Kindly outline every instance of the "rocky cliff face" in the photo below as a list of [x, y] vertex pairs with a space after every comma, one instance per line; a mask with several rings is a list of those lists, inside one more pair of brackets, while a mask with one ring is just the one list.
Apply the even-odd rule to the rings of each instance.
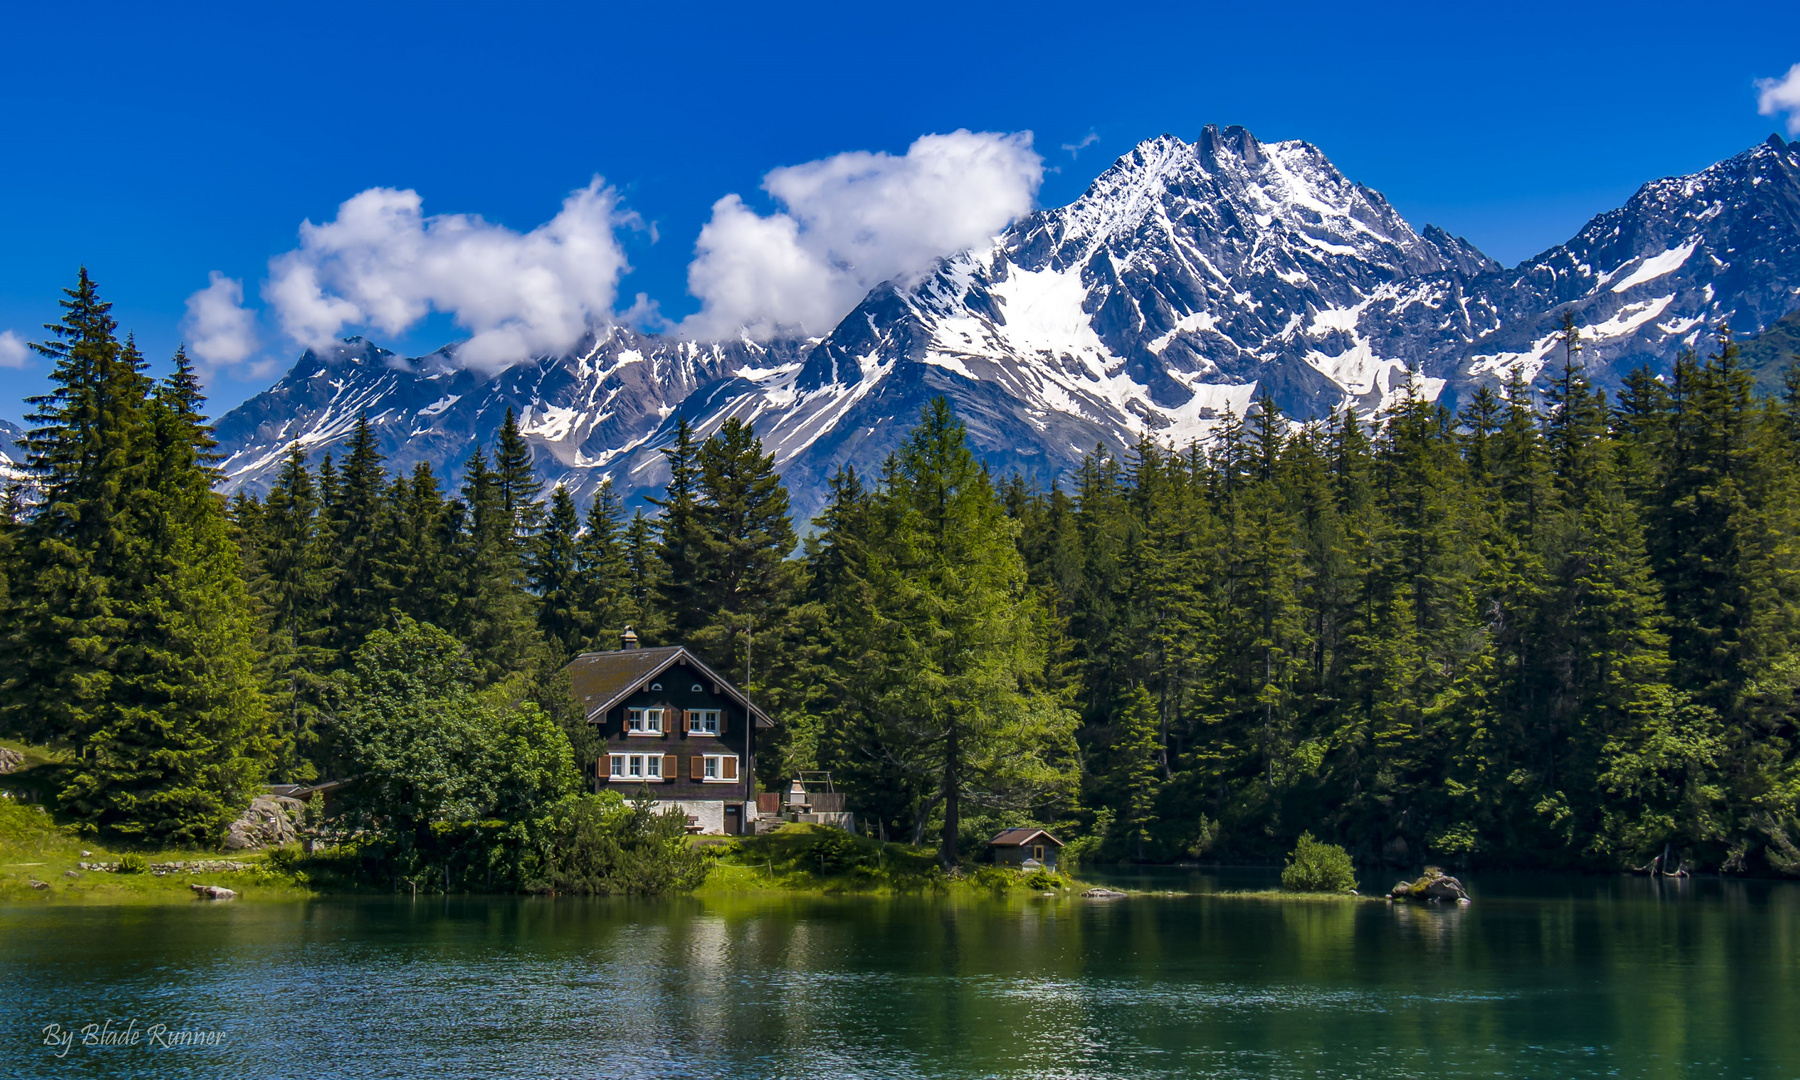
[[1149, 140], [1115, 163], [1073, 204], [1027, 215], [985, 248], [945, 259], [920, 279], [880, 285], [823, 340], [693, 343], [604, 329], [572, 356], [541, 359], [488, 377], [459, 368], [452, 349], [406, 360], [354, 338], [326, 355], [308, 351], [278, 385], [225, 416], [218, 428], [230, 485], [265, 488], [292, 441], [316, 457], [345, 438], [360, 412], [370, 416], [393, 468], [424, 461], [452, 475], [477, 444], [491, 446], [506, 406], [518, 411], [546, 483], [565, 483], [585, 499], [607, 476], [628, 496], [657, 490], [667, 479], [660, 452], [684, 416], [704, 435], [730, 415], [752, 422], [783, 470], [801, 513], [816, 509], [826, 476], [843, 463], [874, 473], [933, 395], [949, 396], [991, 468], [1055, 480], [1097, 444], [1118, 449], [1144, 436], [1184, 445], [1265, 393], [1296, 419], [1316, 418], [1343, 404], [1371, 411], [1392, 400], [1416, 370], [1423, 392], [1455, 400], [1518, 369], [1533, 378], [1549, 356], [1553, 322], [1570, 307], [1591, 344], [1586, 357], [1604, 384], [1641, 363], [1665, 370], [1681, 347], [1705, 347], [1708, 328], [1728, 319], [1740, 332], [1757, 332], [1800, 304], [1800, 151], [1776, 138], [1693, 176], [1652, 182], [1566, 243], [1508, 270], [1435, 226], [1416, 231], [1377, 193], [1348, 179], [1307, 142], [1261, 143], [1243, 128], [1206, 128], [1192, 144], [1170, 136]]

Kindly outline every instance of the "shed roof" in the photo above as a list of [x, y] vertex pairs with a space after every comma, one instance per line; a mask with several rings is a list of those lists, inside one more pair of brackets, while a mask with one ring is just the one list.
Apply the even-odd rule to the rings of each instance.
[[990, 846], [1012, 846], [1021, 847], [1032, 843], [1041, 836], [1048, 843], [1060, 848], [1063, 844], [1045, 830], [1036, 828], [1014, 828], [1001, 831], [990, 842]]
[[582, 702], [588, 723], [598, 722], [611, 708], [652, 679], [679, 663], [694, 669], [721, 692], [738, 702], [754, 718], [757, 728], [773, 728], [774, 722], [741, 692], [682, 646], [666, 646], [579, 654], [568, 666], [575, 696]]

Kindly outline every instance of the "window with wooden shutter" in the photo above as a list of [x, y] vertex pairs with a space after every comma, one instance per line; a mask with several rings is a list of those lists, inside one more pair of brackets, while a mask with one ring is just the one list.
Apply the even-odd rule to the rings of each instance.
[[722, 759], [722, 765], [723, 779], [730, 780], [735, 780], [737, 777], [737, 757], [726, 757]]
[[704, 762], [705, 760], [703, 756], [692, 756], [690, 759], [690, 779], [696, 781], [704, 780]]
[[721, 710], [719, 715], [718, 726], [718, 733], [722, 735], [727, 731], [727, 724], [728, 710]]
[[695, 728], [695, 710], [683, 710], [681, 728], [684, 733], [693, 731]]

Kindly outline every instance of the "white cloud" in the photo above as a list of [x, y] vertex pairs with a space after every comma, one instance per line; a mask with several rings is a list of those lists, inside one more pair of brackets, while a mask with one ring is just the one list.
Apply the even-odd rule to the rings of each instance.
[[1800, 138], [1800, 63], [1796, 63], [1781, 79], [1759, 79], [1755, 84], [1758, 91], [1758, 107], [1760, 115], [1772, 116], [1782, 112], [1788, 113], [1786, 123], [1788, 134], [1791, 138]]
[[0, 331], [0, 368], [23, 368], [30, 362], [31, 352], [29, 345], [12, 330]]
[[243, 365], [239, 377], [264, 377], [274, 369], [276, 361], [269, 360], [244, 365], [259, 349], [255, 313], [243, 306], [243, 289], [241, 281], [227, 277], [217, 270], [209, 274], [210, 285], [189, 296], [186, 302], [187, 314], [182, 325], [192, 355], [203, 370], [214, 372]]
[[781, 330], [826, 333], [877, 284], [925, 271], [939, 258], [982, 244], [1031, 207], [1044, 172], [1041, 158], [1032, 150], [1030, 132], [1009, 134], [958, 132], [922, 136], [901, 156], [856, 151], [767, 173], [762, 186], [783, 208], [767, 216], [757, 214], [735, 194], [719, 200], [701, 232], [689, 271], [689, 290], [702, 301], [702, 310], [682, 323], [683, 332], [696, 337], [769, 336]]
[[1099, 141], [1099, 137], [1096, 132], [1091, 129], [1084, 137], [1075, 143], [1063, 143], [1061, 149], [1070, 153], [1072, 158], [1077, 157], [1080, 151]]
[[587, 187], [572, 192], [552, 220], [523, 235], [470, 214], [425, 216], [416, 191], [371, 188], [342, 203], [335, 219], [321, 224], [302, 222], [300, 248], [270, 260], [270, 278], [263, 291], [283, 331], [300, 344], [316, 347], [331, 343], [350, 326], [368, 326], [390, 335], [400, 334], [434, 311], [447, 313], [472, 336], [455, 352], [460, 363], [493, 371], [534, 356], [563, 353], [573, 348], [591, 327], [611, 320], [619, 279], [630, 267], [613, 230], [636, 219], [620, 210], [617, 195], [596, 177]]

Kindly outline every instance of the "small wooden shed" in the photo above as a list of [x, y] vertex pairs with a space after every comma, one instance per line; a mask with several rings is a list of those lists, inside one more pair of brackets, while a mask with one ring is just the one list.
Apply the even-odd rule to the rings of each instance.
[[1057, 866], [1057, 855], [1063, 844], [1045, 830], [1036, 828], [1014, 828], [1001, 831], [990, 842], [996, 865], [1030, 869], [1042, 868], [1054, 872]]

